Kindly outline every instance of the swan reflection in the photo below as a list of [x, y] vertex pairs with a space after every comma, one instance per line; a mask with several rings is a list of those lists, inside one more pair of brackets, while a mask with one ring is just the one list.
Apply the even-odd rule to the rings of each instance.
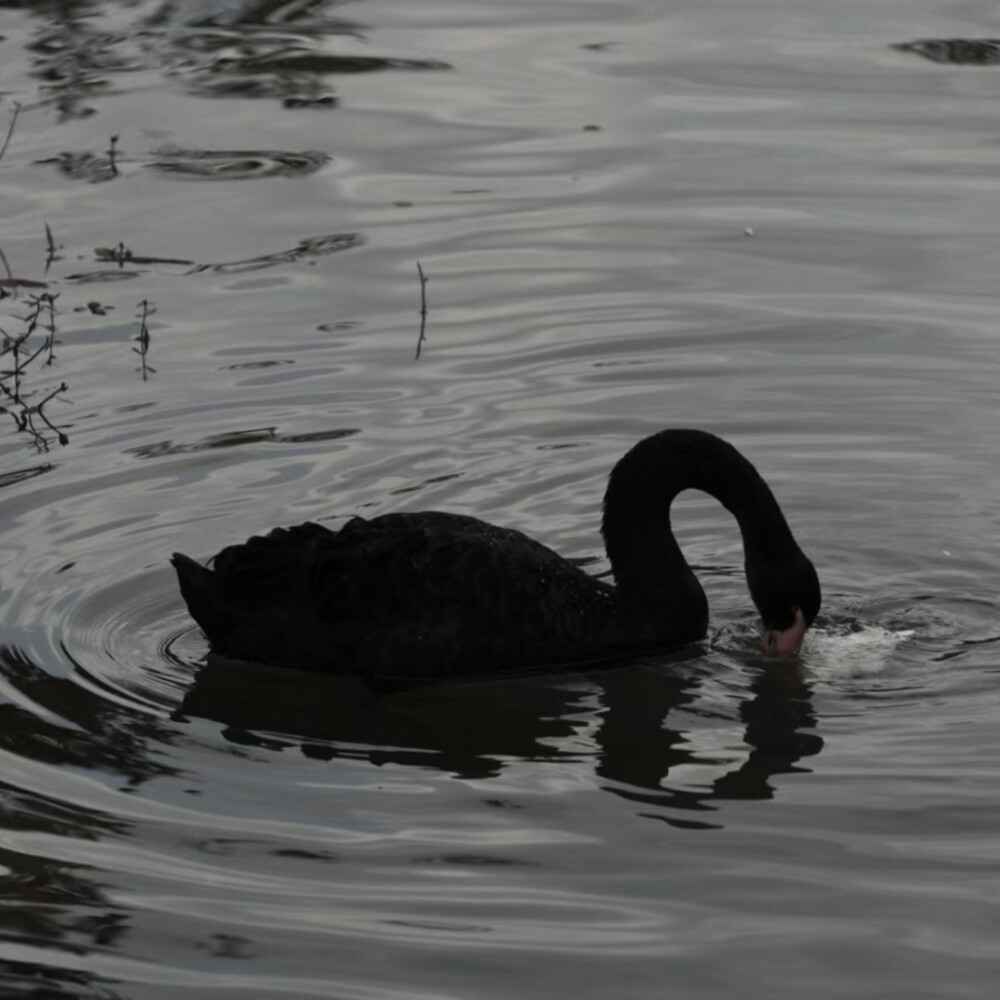
[[[436, 769], [464, 779], [494, 779], [519, 762], [586, 763], [604, 790], [642, 808], [641, 813], [676, 825], [706, 827], [720, 825], [710, 814], [723, 800], [772, 798], [772, 776], [809, 770], [799, 762], [822, 749], [810, 686], [798, 664], [762, 661], [744, 667], [736, 708], [706, 709], [705, 686], [716, 683], [704, 669], [682, 661], [684, 650], [670, 657], [588, 674], [527, 675], [495, 680], [434, 684], [387, 692], [375, 692], [358, 679], [211, 658], [187, 694], [175, 718], [201, 717], [221, 723], [230, 742], [279, 750], [299, 749], [307, 757], [332, 761], [339, 759]], [[723, 752], [704, 752], [696, 746], [701, 720], [739, 729]], [[715, 776], [695, 784], [687, 779], [691, 770]]]

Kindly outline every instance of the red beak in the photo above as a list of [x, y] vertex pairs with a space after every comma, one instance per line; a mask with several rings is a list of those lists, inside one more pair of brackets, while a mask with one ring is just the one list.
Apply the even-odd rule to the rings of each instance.
[[770, 629], [764, 632], [762, 638], [762, 648], [765, 656], [782, 657], [790, 657], [796, 655], [802, 643], [807, 627], [801, 610], [796, 610], [795, 619], [790, 627], [784, 630]]

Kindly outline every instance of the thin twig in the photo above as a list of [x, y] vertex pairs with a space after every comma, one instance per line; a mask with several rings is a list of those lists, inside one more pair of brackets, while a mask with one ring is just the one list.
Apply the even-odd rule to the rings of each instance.
[[148, 365], [147, 358], [151, 342], [151, 337], [148, 325], [148, 318], [156, 311], [148, 301], [144, 299], [139, 304], [140, 312], [139, 316], [140, 330], [135, 339], [139, 342], [140, 347], [131, 349], [141, 357], [141, 367], [136, 370], [141, 372], [143, 381], [147, 381], [149, 372], [155, 373], [155, 369]]
[[48, 345], [47, 341], [43, 342], [37, 349], [24, 360], [18, 360], [17, 352], [21, 344], [25, 343], [26, 337], [24, 337], [15, 342], [13, 349], [15, 356], [15, 369], [10, 373], [15, 375], [15, 387], [19, 392], [19, 381], [21, 373], [38, 357], [45, 351]]
[[421, 321], [418, 342], [415, 354], [415, 360], [419, 360], [423, 344], [426, 338], [425, 333], [427, 314], [426, 284], [428, 280], [425, 276], [420, 262], [418, 260], [417, 268], [421, 284], [421, 307], [420, 311]]
[[45, 305], [48, 316], [48, 323], [46, 328], [48, 332], [47, 344], [48, 350], [48, 356], [46, 362], [46, 366], [52, 366], [55, 357], [54, 352], [54, 347], [56, 342], [55, 301], [58, 296], [51, 293], [44, 293]]
[[53, 262], [62, 258], [58, 257], [58, 250], [61, 248], [56, 245], [50, 225], [45, 221], [45, 229], [47, 245], [47, 252], [45, 268], [45, 273], [47, 273]]
[[19, 103], [14, 104], [6, 137], [3, 144], [0, 148], [0, 159], [1, 161], [7, 149], [12, 137], [21, 108]]
[[95, 248], [95, 254], [99, 260], [109, 260], [118, 263], [120, 268], [127, 262], [133, 260], [133, 252], [120, 240], [118, 244], [115, 248]]
[[[46, 414], [44, 408], [51, 400], [61, 397], [68, 387], [65, 381], [50, 391], [37, 404], [32, 401], [39, 393], [28, 388], [29, 370], [34, 362], [43, 355], [47, 354], [46, 366], [55, 361], [54, 348], [56, 340], [55, 294], [47, 293], [29, 296], [27, 314], [19, 318], [24, 326], [22, 331], [13, 336], [2, 329], [3, 341], [0, 350], [5, 362], [10, 360], [0, 372], [0, 412], [11, 417], [17, 430], [30, 435], [36, 448], [41, 451], [48, 451], [50, 440], [46, 435], [46, 427], [62, 445], [68, 444], [68, 437]], [[40, 344], [36, 345], [30, 338], [39, 328], [47, 334]]]
[[44, 405], [60, 394], [66, 392], [69, 387], [64, 381], [34, 408], [43, 421], [56, 436], [60, 444], [64, 446], [68, 444], [69, 440], [68, 436], [51, 422], [45, 414], [43, 410]]

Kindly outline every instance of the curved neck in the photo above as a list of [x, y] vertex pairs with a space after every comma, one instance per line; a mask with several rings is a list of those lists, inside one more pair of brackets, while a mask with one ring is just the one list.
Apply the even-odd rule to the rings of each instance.
[[756, 564], [800, 551], [772, 492], [751, 463], [732, 446], [716, 436], [703, 431], [670, 429], [645, 438], [633, 447], [612, 469], [604, 501], [602, 532], [618, 588], [625, 599], [647, 605], [681, 601], [681, 611], [694, 613], [698, 600], [691, 587], [694, 582], [704, 615], [704, 595], [672, 534], [669, 509], [674, 498], [685, 489], [696, 489], [710, 494], [735, 516], [742, 533], [747, 572]]

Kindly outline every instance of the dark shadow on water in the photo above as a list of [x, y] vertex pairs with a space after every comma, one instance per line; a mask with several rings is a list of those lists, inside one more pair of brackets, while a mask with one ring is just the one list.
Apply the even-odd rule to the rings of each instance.
[[[147, 749], [152, 742], [160, 746], [176, 741], [177, 731], [154, 716], [141, 714], [100, 696], [71, 680], [49, 675], [16, 646], [0, 645], [0, 672], [5, 682], [21, 696], [22, 704], [0, 703], [0, 749], [28, 759], [51, 765], [100, 770], [125, 778], [125, 789], [133, 789], [153, 777], [176, 774], [175, 770], [152, 756]], [[27, 704], [39, 707], [40, 711], [32, 711]]]
[[[585, 675], [519, 676], [503, 680], [425, 685], [386, 693], [374, 692], [359, 679], [210, 659], [183, 700], [176, 718], [203, 717], [222, 724], [230, 742], [279, 750], [298, 748], [308, 757], [325, 760], [346, 759], [438, 769], [469, 780], [498, 777], [510, 761], [591, 761], [607, 792], [641, 806], [704, 814], [722, 800], [773, 798], [772, 775], [808, 770], [797, 762], [822, 750], [808, 684], [793, 664], [767, 664], [752, 669], [749, 687], [738, 708], [745, 746], [733, 749], [732, 765], [701, 757], [683, 730], [669, 728], [670, 714], [685, 708], [697, 715], [701, 679], [676, 664], [627, 666]], [[710, 784], [671, 787], [671, 771], [689, 763], [726, 770]], [[720, 824], [680, 818], [675, 825], [712, 827]], [[673, 814], [657, 812], [654, 817], [673, 824]]]
[[321, 431], [286, 434], [280, 432], [273, 426], [220, 433], [194, 442], [175, 442], [171, 440], [157, 442], [126, 450], [126, 454], [132, 454], [139, 458], [152, 458], [265, 443], [316, 443], [338, 440], [361, 433], [357, 428], [337, 428]]
[[1000, 65], [1000, 39], [990, 38], [971, 39], [954, 38], [950, 39], [920, 39], [909, 42], [893, 44], [891, 48], [901, 52], [915, 54], [933, 62], [945, 64], [982, 67]]
[[124, 1000], [124, 995], [115, 991], [111, 986], [103, 985], [101, 978], [87, 972], [68, 969], [61, 969], [24, 961], [6, 961], [0, 969], [0, 997], [22, 1000]]
[[55, 466], [49, 463], [43, 463], [38, 465], [8, 472], [0, 475], [0, 489], [13, 485], [46, 473], [52, 470]]

